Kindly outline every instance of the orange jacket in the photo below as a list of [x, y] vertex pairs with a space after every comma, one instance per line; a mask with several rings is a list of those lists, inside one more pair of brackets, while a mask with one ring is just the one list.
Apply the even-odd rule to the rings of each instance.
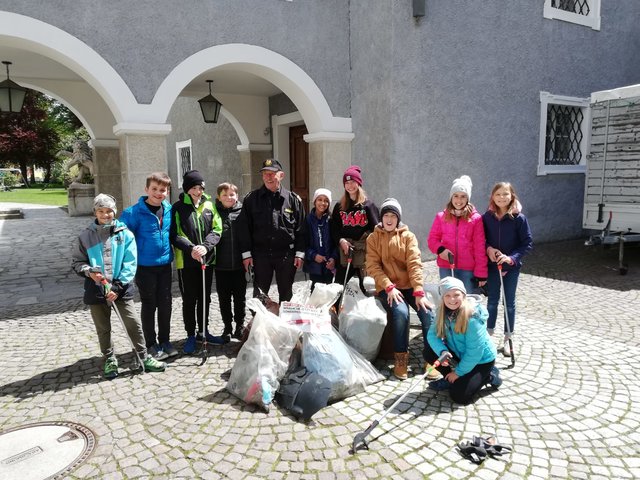
[[410, 232], [407, 226], [402, 224], [392, 232], [386, 232], [379, 223], [367, 240], [366, 265], [367, 274], [374, 278], [377, 293], [394, 283], [398, 289], [407, 289], [411, 288], [415, 291], [423, 291], [423, 267], [421, 259], [421, 254], [416, 236]]

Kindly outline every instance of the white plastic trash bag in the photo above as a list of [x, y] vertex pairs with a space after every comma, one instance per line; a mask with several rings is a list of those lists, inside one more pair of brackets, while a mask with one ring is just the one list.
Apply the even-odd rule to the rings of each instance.
[[300, 336], [300, 331], [288, 325], [266, 309], [258, 299], [249, 299], [246, 304], [250, 309], [256, 312], [248, 339], [239, 351], [231, 372], [226, 388], [233, 394], [247, 403], [258, 405], [268, 411], [271, 402], [288, 367], [289, 358]]
[[332, 328], [331, 323], [331, 317], [328, 311], [311, 306], [288, 302], [282, 302], [280, 305], [279, 316], [280, 320], [291, 326], [299, 329], [303, 332], [322, 333], [331, 332]]
[[360, 290], [357, 278], [351, 280], [346, 288], [342, 311], [339, 317], [339, 332], [346, 342], [363, 356], [366, 360], [373, 361], [378, 356], [382, 336], [387, 323], [387, 313], [376, 298], [363, 295]]
[[316, 283], [313, 291], [311, 294], [307, 304], [322, 309], [329, 309], [338, 299], [342, 291], [342, 285], [336, 283], [328, 284]]
[[302, 345], [302, 363], [309, 371], [314, 372], [328, 379], [331, 383], [331, 392], [329, 400], [333, 401], [345, 398], [362, 392], [367, 385], [383, 380], [384, 378], [373, 366], [356, 351], [348, 345], [344, 341], [336, 331], [332, 329], [331, 333], [304, 333]]

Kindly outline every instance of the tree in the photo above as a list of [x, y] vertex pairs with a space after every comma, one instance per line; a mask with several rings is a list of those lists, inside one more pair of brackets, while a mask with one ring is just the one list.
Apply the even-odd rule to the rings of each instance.
[[27, 184], [27, 167], [36, 166], [45, 169], [45, 182], [49, 182], [53, 165], [58, 162], [57, 153], [65, 146], [71, 144], [75, 136], [86, 137], [86, 132], [77, 118], [69, 109], [47, 96], [32, 90], [28, 89], [21, 113], [5, 113], [0, 115], [0, 165], [9, 166], [18, 165]]

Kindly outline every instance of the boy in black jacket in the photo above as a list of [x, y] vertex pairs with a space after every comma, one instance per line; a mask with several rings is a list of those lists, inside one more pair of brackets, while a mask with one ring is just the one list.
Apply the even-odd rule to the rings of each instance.
[[[236, 222], [243, 204], [237, 200], [237, 186], [231, 183], [222, 183], [217, 188], [217, 197], [215, 205], [222, 222], [222, 235], [216, 249], [217, 258], [215, 268], [216, 289], [218, 294], [221, 314], [224, 325], [223, 337], [233, 335], [237, 339], [241, 339], [245, 316], [245, 302], [247, 283], [238, 238], [239, 234]], [[233, 320], [236, 324], [235, 331], [233, 329]]]

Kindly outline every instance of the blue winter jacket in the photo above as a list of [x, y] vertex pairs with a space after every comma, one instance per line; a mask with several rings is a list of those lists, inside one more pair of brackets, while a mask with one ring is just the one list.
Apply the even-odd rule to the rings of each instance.
[[427, 337], [430, 346], [436, 354], [441, 355], [443, 351], [450, 351], [460, 359], [455, 371], [458, 376], [462, 376], [470, 372], [476, 365], [490, 362], [495, 360], [497, 354], [496, 347], [490, 339], [486, 327], [486, 321], [488, 317], [488, 312], [484, 306], [470, 299], [474, 304], [474, 311], [468, 322], [467, 331], [463, 334], [454, 332], [456, 320], [450, 321], [447, 315], [445, 319], [445, 328], [446, 336], [444, 340], [438, 337], [436, 331], [436, 321], [432, 322]]
[[122, 299], [132, 299], [135, 292], [135, 285], [133, 281], [137, 267], [137, 251], [135, 238], [124, 223], [115, 220], [111, 226], [98, 225], [95, 221], [79, 235], [78, 239], [74, 245], [72, 256], [72, 268], [79, 275], [85, 278], [84, 291], [84, 303], [89, 304], [105, 303], [104, 287], [94, 282], [88, 275], [90, 267], [99, 267], [101, 272], [107, 279], [111, 285], [111, 289]]
[[519, 269], [522, 265], [522, 259], [533, 247], [532, 233], [528, 222], [525, 216], [521, 212], [512, 217], [505, 215], [500, 219], [496, 216], [494, 212], [489, 210], [483, 214], [483, 221], [487, 247], [490, 246], [499, 250], [510, 257], [515, 261], [513, 266], [506, 263], [503, 264], [505, 271], [512, 269]]
[[332, 239], [330, 232], [329, 220], [330, 218], [327, 211], [319, 220], [315, 212], [315, 208], [306, 216], [306, 240], [305, 261], [303, 267], [303, 271], [315, 275], [323, 275], [329, 273], [324, 264], [317, 263], [314, 257], [318, 254], [326, 257], [327, 259], [332, 258], [337, 262], [338, 258], [338, 250]]
[[137, 203], [124, 210], [121, 215], [120, 221], [126, 224], [135, 237], [138, 251], [138, 264], [142, 266], [157, 266], [170, 264], [173, 260], [173, 250], [171, 246], [169, 234], [171, 223], [171, 205], [167, 200], [162, 201], [163, 214], [161, 223], [155, 214], [150, 211], [146, 204], [147, 196], [141, 196]]

